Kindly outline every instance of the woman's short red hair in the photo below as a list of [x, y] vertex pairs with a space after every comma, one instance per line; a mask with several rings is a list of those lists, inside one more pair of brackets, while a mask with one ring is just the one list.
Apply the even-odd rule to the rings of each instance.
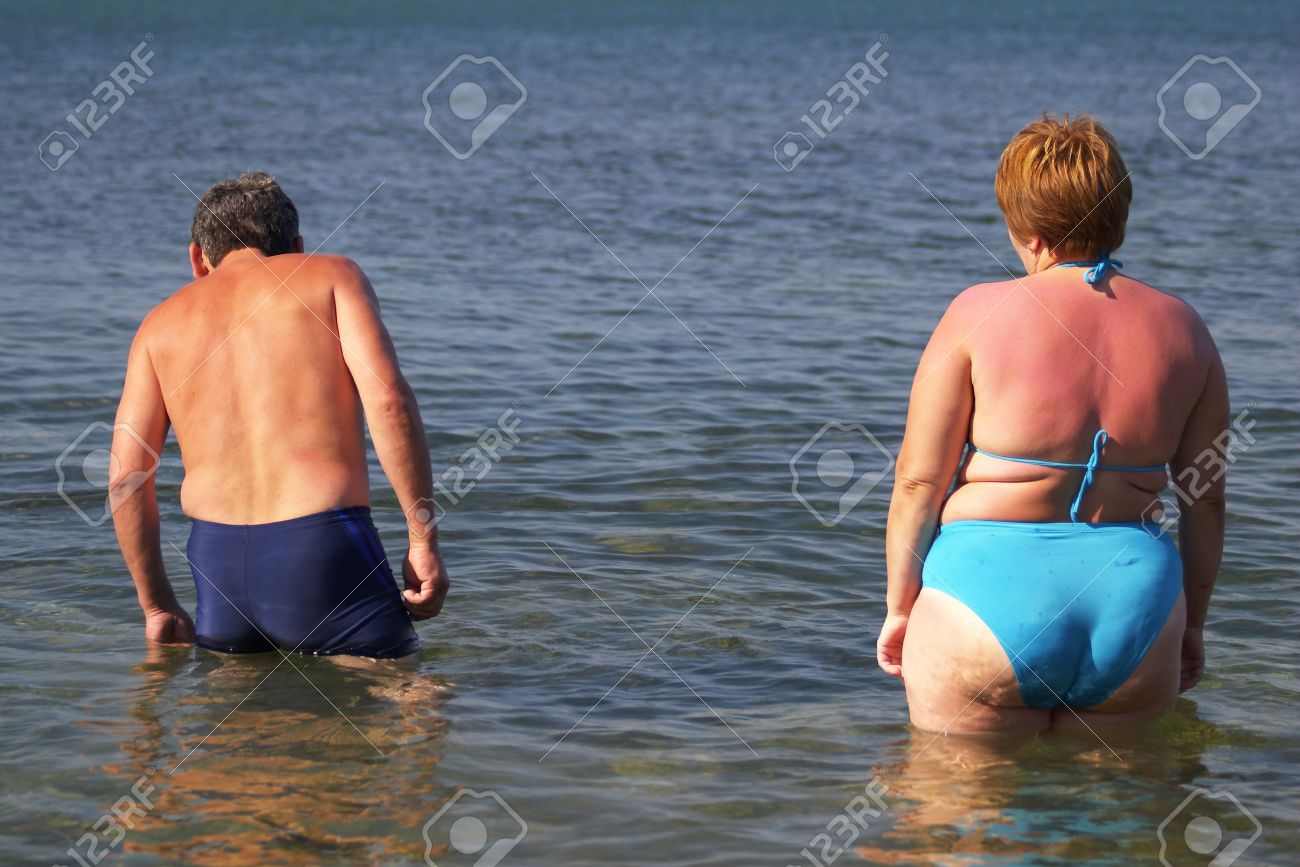
[[1090, 115], [1058, 118], [1049, 113], [1021, 129], [1004, 149], [995, 178], [996, 197], [1012, 234], [1021, 240], [1038, 235], [1059, 258], [1094, 259], [1117, 250], [1123, 242], [1132, 189], [1129, 173], [1121, 157], [1116, 140], [1104, 126]]

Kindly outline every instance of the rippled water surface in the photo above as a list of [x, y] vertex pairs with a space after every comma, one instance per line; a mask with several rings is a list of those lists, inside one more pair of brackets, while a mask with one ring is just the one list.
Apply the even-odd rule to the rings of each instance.
[[[834, 818], [879, 774], [888, 808], [858, 834], [837, 863], [1158, 863], [1160, 824], [1198, 787], [1239, 799], [1186, 808], [1164, 827], [1177, 865], [1210, 863], [1185, 847], [1191, 809], [1217, 817], [1224, 847], [1262, 830], [1237, 863], [1288, 863], [1300, 847], [1296, 557], [1300, 388], [1296, 384], [1297, 10], [1285, 4], [969, 4], [594, 4], [171, 4], [139, 2], [6, 8], [0, 65], [5, 77], [0, 424], [0, 700], [0, 862], [74, 864], [91, 842], [110, 864], [420, 864], [430, 835], [438, 863], [475, 863], [445, 846], [454, 827], [507, 841], [527, 829], [502, 864], [807, 864]], [[793, 497], [790, 460], [829, 421], [864, 424], [887, 451], [898, 447], [910, 376], [928, 332], [953, 294], [1014, 262], [990, 187], [998, 153], [1014, 129], [1047, 108], [1098, 113], [1120, 139], [1135, 183], [1126, 270], [1190, 300], [1207, 319], [1228, 363], [1235, 412], [1250, 409], [1255, 440], [1231, 472], [1227, 551], [1207, 633], [1209, 667], [1204, 683], [1140, 738], [997, 746], [911, 733], [901, 689], [874, 666], [874, 639], [883, 610], [886, 480], [832, 528]], [[73, 478], [112, 418], [131, 332], [146, 311], [187, 279], [185, 248], [195, 189], [250, 167], [274, 172], [300, 207], [307, 244], [354, 257], [372, 276], [440, 464], [449, 465], [508, 409], [517, 414], [521, 441], [442, 523], [454, 586], [443, 617], [420, 626], [423, 660], [413, 674], [344, 669], [323, 660], [228, 659], [200, 650], [147, 653], [133, 592], [108, 524], [91, 528], [56, 494], [58, 456]], [[496, 56], [527, 89], [527, 101], [470, 160], [455, 160], [424, 127], [421, 92], [460, 53]], [[1204, 160], [1191, 160], [1157, 127], [1156, 91], [1194, 54], [1230, 55], [1262, 91], [1262, 100]], [[888, 77], [790, 173], [773, 161], [773, 144], [885, 33]], [[40, 163], [36, 147], [148, 33], [154, 74], [54, 173]], [[174, 443], [160, 470], [164, 541], [185, 542]], [[375, 513], [391, 552], [401, 538], [401, 513], [375, 468]], [[183, 602], [194, 604], [185, 563], [164, 545]], [[116, 804], [127, 820], [95, 823]]]

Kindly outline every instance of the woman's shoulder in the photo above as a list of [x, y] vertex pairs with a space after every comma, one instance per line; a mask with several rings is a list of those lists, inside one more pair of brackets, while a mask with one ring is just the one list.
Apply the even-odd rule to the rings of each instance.
[[949, 310], [965, 311], [978, 308], [984, 305], [995, 301], [1016, 289], [1016, 281], [1010, 280], [1001, 282], [978, 283], [967, 287], [956, 294], [949, 303]]
[[1018, 281], [1014, 280], [974, 284], [958, 292], [949, 302], [943, 317], [945, 321], [957, 321], [974, 318], [979, 319], [988, 315], [1005, 301], [1017, 290]]
[[[1137, 304], [1163, 317], [1168, 317], [1178, 324], [1197, 330], [1204, 330], [1206, 326], [1193, 305], [1178, 295], [1158, 288], [1137, 279], [1124, 276], [1116, 280], [1118, 292], [1110, 293], [1119, 300]], [[1025, 278], [1012, 278], [1007, 280], [973, 284], [957, 293], [949, 302], [945, 318], [954, 317], [959, 318], [985, 316], [1008, 301], [1015, 302], [1011, 297], [1019, 290], [1030, 291], [1023, 286]]]
[[1128, 299], [1141, 305], [1148, 317], [1159, 317], [1154, 321], [1160, 321], [1189, 331], [1195, 334], [1208, 336], [1208, 329], [1201, 316], [1192, 304], [1184, 298], [1174, 293], [1160, 289], [1137, 279], [1126, 277], [1123, 282], [1120, 300]]

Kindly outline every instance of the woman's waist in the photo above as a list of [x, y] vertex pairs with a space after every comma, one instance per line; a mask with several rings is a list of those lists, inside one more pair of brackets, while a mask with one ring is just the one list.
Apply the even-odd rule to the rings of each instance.
[[[1000, 480], [963, 481], [949, 496], [942, 507], [941, 523], [976, 520], [1037, 523], [1070, 522], [1070, 508], [1078, 492], [1078, 480], [1062, 474], [1058, 477], [1014, 481]], [[1156, 522], [1164, 519], [1159, 492], [1165, 484], [1138, 484], [1138, 478], [1097, 478], [1087, 491], [1079, 514], [1080, 520], [1096, 524]]]
[[971, 519], [942, 524], [925, 560], [924, 573], [933, 578], [936, 574], [949, 581], [964, 580], [963, 575], [972, 580], [990, 569], [1029, 579], [1084, 580], [1111, 570], [1126, 571], [1136, 580], [1150, 582], [1181, 581], [1181, 559], [1173, 540], [1160, 524], [1147, 521], [1092, 523], [1061, 521], [1018, 521]]

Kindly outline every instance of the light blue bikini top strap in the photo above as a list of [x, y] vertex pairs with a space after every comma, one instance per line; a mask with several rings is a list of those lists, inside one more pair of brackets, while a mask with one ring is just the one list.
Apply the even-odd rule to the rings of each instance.
[[1018, 463], [1064, 469], [1085, 469], [1088, 465], [1083, 463], [1059, 462], [1010, 456], [995, 453], [984, 450], [970, 443], [969, 447], [974, 451], [980, 454], [1002, 460]]
[[1092, 452], [1088, 462], [1084, 465], [1085, 471], [1079, 488], [1075, 498], [1070, 507], [1070, 517], [1072, 522], [1079, 523], [1078, 515], [1084, 495], [1093, 482], [1096, 470], [1099, 464], [1101, 451], [1108, 439], [1108, 433], [1103, 429], [1099, 429], [1094, 437]]
[[1084, 261], [1059, 263], [1052, 267], [1079, 267], [1088, 269], [1084, 275], [1085, 282], [1090, 285], [1094, 285], [1103, 279], [1108, 268], [1120, 269], [1124, 265], [1117, 260], [1111, 259], [1108, 253], [1103, 253], [1097, 261]]
[[[980, 448], [969, 442], [968, 447], [974, 452], [994, 458], [1018, 463], [1064, 469], [1088, 469], [1089, 463], [1058, 462], [1039, 459], [1010, 456], [992, 452]], [[1107, 471], [1140, 472], [1153, 472], [1167, 470], [1167, 464], [1138, 466], [1106, 465], [1098, 463], [1093, 469]]]
[[1167, 465], [1136, 466], [1102, 465], [1100, 461], [1101, 452], [1108, 440], [1108, 433], [1103, 429], [1099, 429], [1094, 436], [1092, 452], [1088, 461], [1084, 463], [1060, 462], [1004, 455], [980, 449], [972, 443], [967, 443], [970, 449], [980, 454], [1002, 460], [1018, 463], [1062, 469], [1081, 469], [1085, 471], [1079, 488], [1069, 511], [1072, 522], [1078, 523], [1078, 514], [1084, 495], [1094, 480], [1096, 471], [1148, 472], [1165, 471]]

